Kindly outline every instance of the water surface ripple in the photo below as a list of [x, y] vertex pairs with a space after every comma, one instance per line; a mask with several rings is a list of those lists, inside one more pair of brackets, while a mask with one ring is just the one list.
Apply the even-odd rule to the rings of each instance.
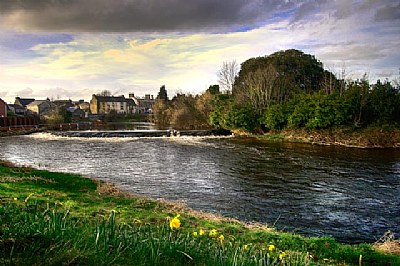
[[362, 241], [374, 242], [388, 229], [400, 234], [400, 151], [391, 149], [375, 150], [343, 148], [281, 143], [265, 144], [257, 143], [250, 139], [181, 137], [177, 138], [125, 138], [93, 139], [56, 137], [43, 133], [33, 135], [0, 138], [0, 158], [19, 164], [50, 170], [79, 173], [115, 183], [125, 190], [150, 197], [185, 201], [191, 208], [219, 213], [242, 220], [273, 224], [278, 228], [313, 236], [329, 235], [343, 242], [357, 243]]

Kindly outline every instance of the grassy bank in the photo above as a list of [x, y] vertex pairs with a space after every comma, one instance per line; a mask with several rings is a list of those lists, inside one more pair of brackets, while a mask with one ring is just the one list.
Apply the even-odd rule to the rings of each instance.
[[342, 127], [317, 130], [297, 129], [287, 129], [280, 131], [272, 131], [262, 135], [256, 135], [259, 140], [277, 141], [298, 142], [325, 145], [337, 145], [349, 147], [368, 148], [400, 148], [400, 129], [393, 127], [388, 126], [384, 127], [374, 127], [362, 128]]
[[354, 245], [341, 244], [330, 238], [307, 238], [294, 234], [278, 232], [265, 226], [244, 224], [238, 221], [193, 211], [178, 204], [152, 200], [125, 194], [110, 185], [101, 183], [76, 175], [43, 171], [27, 168], [15, 167], [5, 162], [0, 162], [0, 265], [182, 265], [361, 265], [400, 265], [400, 256], [381, 253], [368, 244]]

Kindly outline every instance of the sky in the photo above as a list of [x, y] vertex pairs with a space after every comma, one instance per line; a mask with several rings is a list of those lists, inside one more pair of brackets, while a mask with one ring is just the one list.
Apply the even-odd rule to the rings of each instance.
[[347, 78], [358, 79], [366, 73], [371, 81], [399, 78], [400, 67], [400, 0], [368, 0], [362, 1], [340, 0], [162, 0], [0, 0], [0, 98], [11, 104], [16, 97], [42, 99], [48, 98], [55, 99], [90, 100], [92, 95], [107, 89], [114, 95], [133, 93], [138, 96], [152, 94], [156, 96], [161, 86], [165, 85], [170, 98], [177, 93], [203, 93], [210, 85], [218, 84], [217, 72], [225, 61], [236, 60], [239, 64], [250, 58], [268, 55], [281, 50], [298, 49], [313, 55], [323, 63], [325, 68], [339, 75], [344, 68]]

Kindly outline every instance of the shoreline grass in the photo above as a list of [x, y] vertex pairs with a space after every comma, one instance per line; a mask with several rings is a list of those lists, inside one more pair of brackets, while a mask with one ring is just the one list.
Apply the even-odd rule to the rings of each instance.
[[370, 244], [349, 245], [341, 244], [330, 238], [309, 238], [290, 233], [280, 232], [262, 225], [253, 226], [231, 219], [194, 211], [178, 204], [148, 199], [121, 192], [113, 186], [77, 175], [51, 172], [16, 166], [0, 160], [0, 265], [196, 265], [360, 265], [360, 257], [362, 265], [400, 265], [400, 256], [379, 252]]
[[262, 135], [256, 135], [256, 138], [261, 141], [284, 142], [293, 142], [323, 145], [332, 145], [357, 148], [400, 148], [400, 128], [388, 126], [378, 127], [369, 126], [371, 127], [358, 129], [350, 127], [341, 127], [315, 130], [299, 129], [285, 129], [281, 131], [274, 131], [268, 132]]

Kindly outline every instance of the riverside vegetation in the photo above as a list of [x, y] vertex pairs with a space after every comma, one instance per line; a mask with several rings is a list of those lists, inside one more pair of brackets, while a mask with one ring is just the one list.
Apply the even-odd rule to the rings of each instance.
[[[1, 193], [0, 216], [0, 265], [7, 265], [400, 265], [400, 255], [390, 254], [391, 249], [386, 249], [386, 253], [379, 251], [370, 244], [349, 245], [339, 243], [330, 237], [309, 238], [290, 233], [280, 232], [262, 225], [247, 224], [234, 220], [194, 211], [178, 204], [146, 199], [121, 192], [111, 185], [99, 182], [77, 175], [51, 172], [23, 167], [16, 167], [6, 162], [0, 161], [0, 189]], [[381, 244], [399, 246], [399, 241], [391, 239]]]
[[[298, 50], [291, 49], [266, 56], [248, 59], [239, 66], [234, 62], [224, 62], [219, 73], [219, 83], [223, 86], [212, 85], [202, 95], [179, 94], [169, 101], [164, 86], [160, 88], [160, 92], [153, 110], [153, 121], [161, 126], [172, 126], [177, 129], [220, 128], [260, 135], [267, 134], [267, 138], [281, 135], [281, 139], [311, 142], [319, 142], [314, 138], [317, 134], [323, 143], [339, 144], [364, 147], [397, 147], [400, 143], [400, 79], [381, 81], [377, 80], [375, 84], [370, 83], [366, 74], [361, 79], [353, 80], [348, 78], [344, 66], [339, 76], [323, 68], [323, 64], [313, 56]], [[301, 138], [292, 138], [298, 134], [302, 135]]]

